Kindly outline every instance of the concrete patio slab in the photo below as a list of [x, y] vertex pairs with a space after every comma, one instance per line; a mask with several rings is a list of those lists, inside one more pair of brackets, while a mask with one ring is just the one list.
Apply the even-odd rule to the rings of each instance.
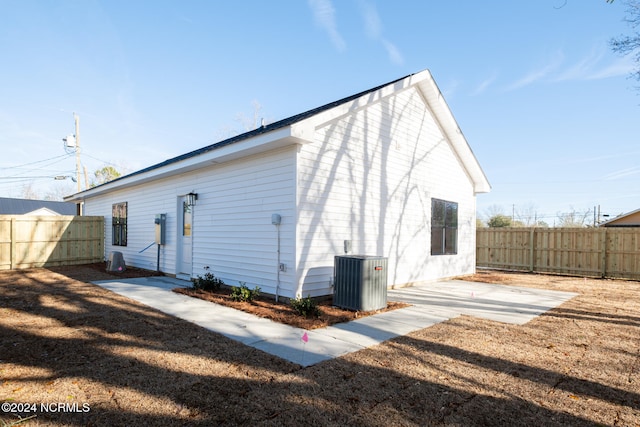
[[[409, 303], [410, 307], [365, 317], [354, 321], [311, 331], [306, 331], [203, 300], [172, 292], [173, 288], [191, 286], [189, 282], [164, 276], [93, 282], [104, 288], [169, 314], [197, 324], [209, 330], [303, 366], [308, 366], [352, 352], [357, 351], [464, 314], [507, 323], [522, 324], [576, 296], [578, 294], [537, 289], [453, 280], [388, 291], [388, 300]], [[307, 343], [301, 339], [306, 332], [308, 338]]]
[[440, 310], [452, 314], [452, 316], [464, 314], [512, 324], [522, 324], [576, 296], [576, 293], [564, 292], [540, 289], [492, 284], [459, 280], [451, 280], [425, 285], [388, 291], [388, 299], [395, 301], [406, 302], [421, 307], [426, 307], [431, 312]]

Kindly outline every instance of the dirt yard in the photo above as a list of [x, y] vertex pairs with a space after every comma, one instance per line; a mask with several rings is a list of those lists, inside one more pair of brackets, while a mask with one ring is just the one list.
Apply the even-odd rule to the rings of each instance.
[[[575, 292], [581, 295], [521, 327], [463, 316], [358, 352], [305, 369], [86, 283], [114, 277], [91, 268], [67, 268], [0, 272], [0, 427], [31, 417], [19, 425], [92, 426], [135, 425], [183, 426], [188, 425], [332, 425], [389, 426], [396, 425], [487, 426], [521, 425], [542, 426], [579, 425], [640, 426], [640, 283], [511, 273], [481, 273], [467, 279]], [[143, 275], [147, 272], [131, 270], [126, 274]]]

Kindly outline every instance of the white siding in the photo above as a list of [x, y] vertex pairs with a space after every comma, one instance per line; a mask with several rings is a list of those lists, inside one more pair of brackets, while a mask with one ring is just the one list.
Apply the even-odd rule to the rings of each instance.
[[[282, 215], [280, 260], [288, 266], [287, 272], [280, 272], [280, 295], [292, 297], [295, 291], [294, 247], [295, 225], [295, 170], [296, 150], [294, 146], [209, 167], [188, 173], [91, 198], [85, 202], [85, 215], [105, 215], [105, 252], [122, 251], [127, 265], [156, 270], [156, 245], [143, 252], [139, 252], [154, 241], [154, 214], [167, 213], [166, 245], [161, 247], [160, 270], [170, 274], [176, 274], [176, 246], [179, 231], [177, 221], [178, 197], [194, 190], [199, 196], [193, 211], [193, 276], [205, 274], [205, 266], [231, 286], [244, 281], [249, 287], [260, 286], [263, 292], [275, 293], [277, 274], [277, 229], [271, 222], [271, 214], [276, 213]], [[119, 202], [128, 202], [128, 246], [111, 246], [111, 205]]]
[[[312, 296], [330, 293], [334, 256], [343, 254], [343, 240], [352, 240], [352, 253], [389, 257], [389, 285], [401, 285], [473, 272], [475, 265], [475, 198], [471, 182], [416, 89], [411, 88], [325, 125], [317, 130], [314, 143], [302, 147], [298, 156], [298, 286], [298, 293]], [[457, 202], [459, 208], [458, 255], [430, 256], [430, 222], [432, 197]]]

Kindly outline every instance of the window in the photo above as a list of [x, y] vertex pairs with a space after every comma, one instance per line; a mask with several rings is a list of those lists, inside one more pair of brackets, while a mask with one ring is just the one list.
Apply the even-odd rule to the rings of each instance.
[[112, 204], [112, 244], [116, 246], [127, 246], [127, 202], [122, 203]]
[[183, 226], [182, 228], [183, 232], [183, 236], [191, 236], [192, 230], [192, 207], [188, 205], [185, 200], [183, 203]]
[[435, 199], [432, 199], [431, 239], [431, 255], [446, 255], [457, 254], [458, 209], [458, 203]]

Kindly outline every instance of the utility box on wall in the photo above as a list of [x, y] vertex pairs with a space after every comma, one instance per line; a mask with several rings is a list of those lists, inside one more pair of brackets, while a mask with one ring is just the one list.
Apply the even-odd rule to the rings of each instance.
[[342, 308], [361, 311], [371, 311], [386, 308], [387, 302], [387, 270], [388, 260], [384, 257], [357, 255], [349, 255], [345, 256], [335, 256], [334, 267], [334, 293], [333, 304]]
[[166, 220], [167, 214], [156, 214], [154, 222], [155, 226], [155, 243], [159, 245], [165, 245], [166, 237]]

